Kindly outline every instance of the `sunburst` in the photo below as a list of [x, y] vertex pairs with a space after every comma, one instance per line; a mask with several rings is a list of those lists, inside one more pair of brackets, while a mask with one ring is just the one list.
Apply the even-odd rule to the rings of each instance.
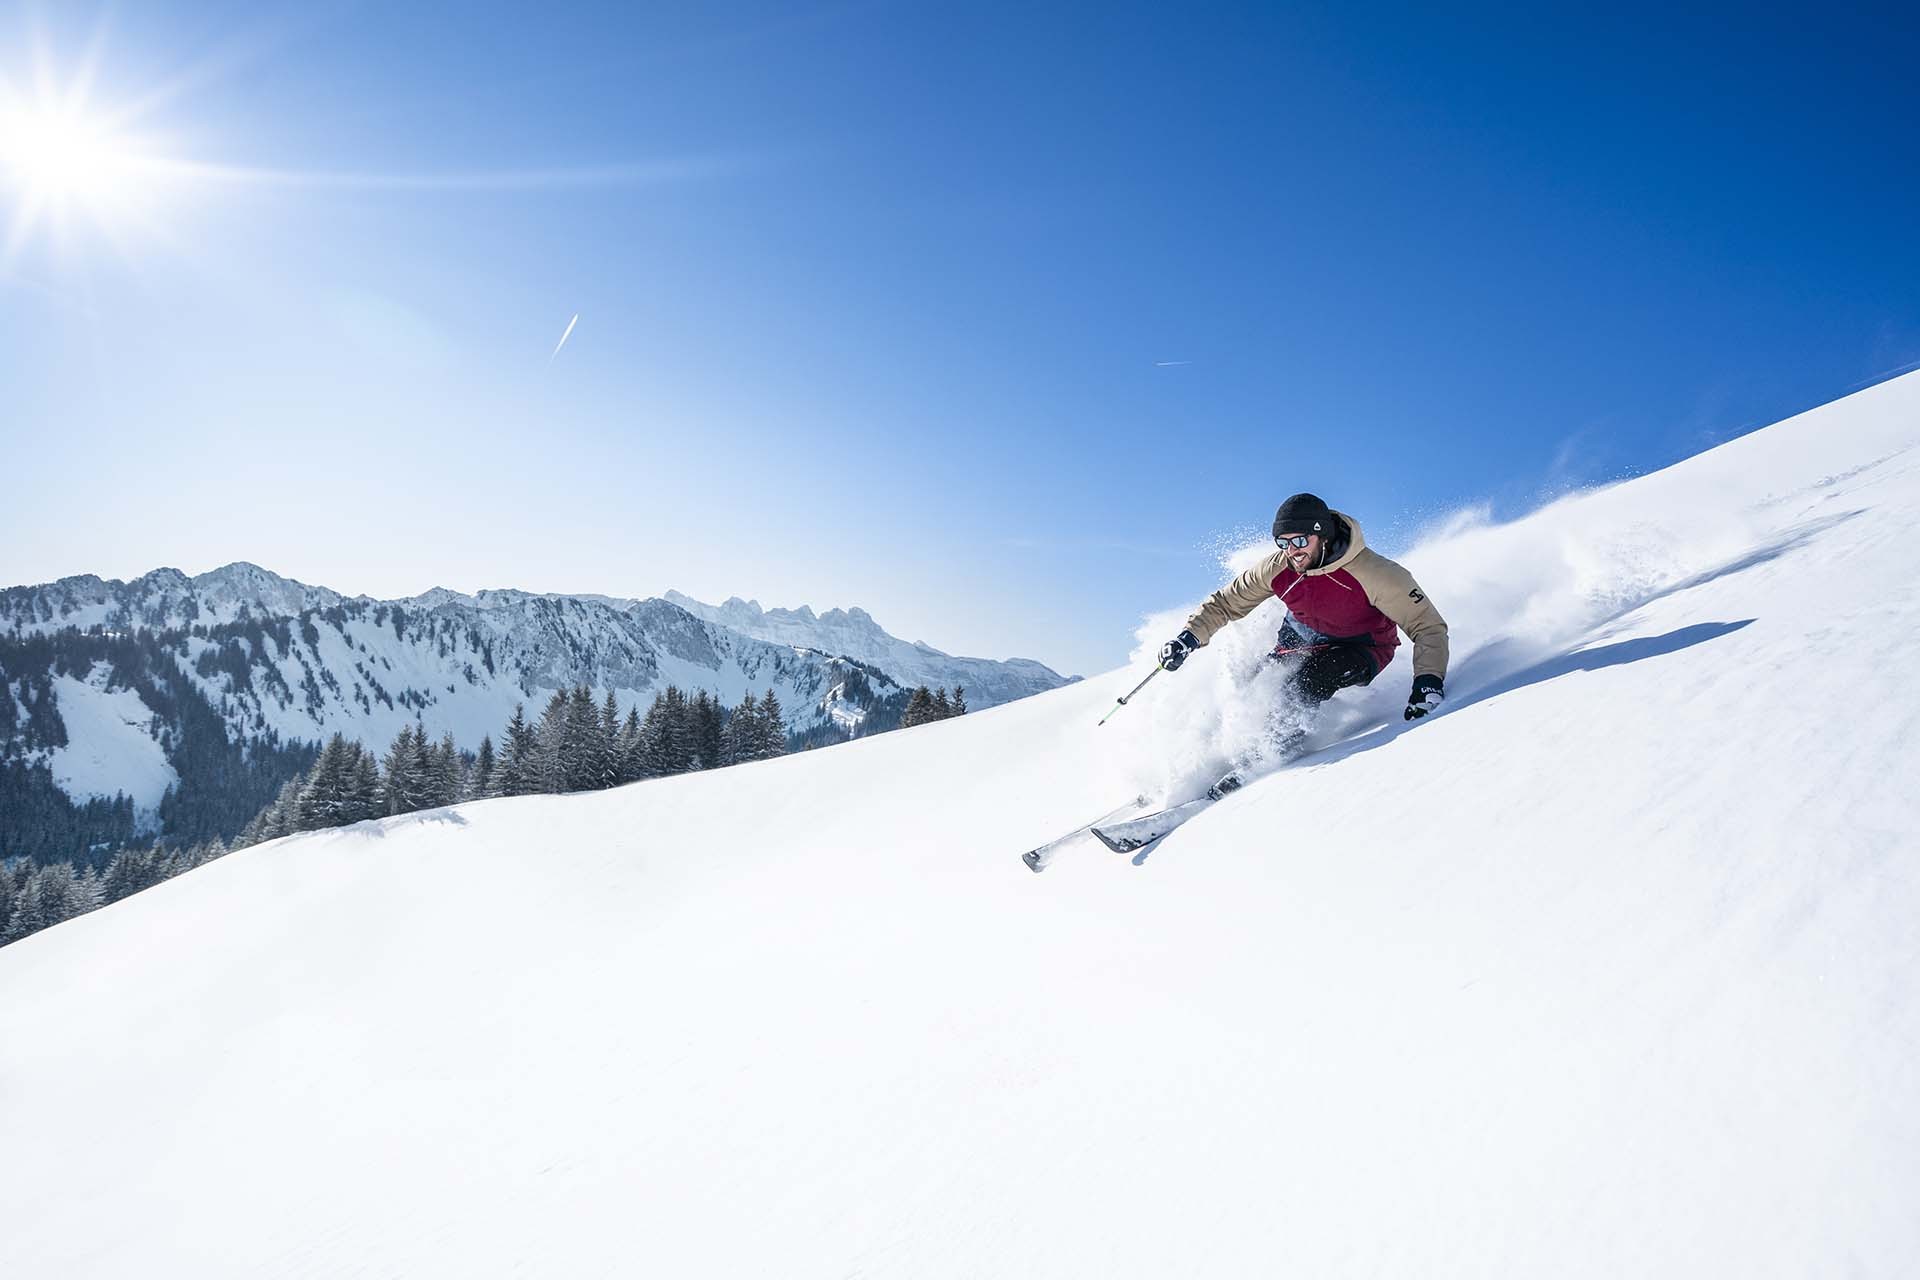
[[124, 112], [90, 99], [91, 67], [82, 71], [66, 86], [59, 86], [42, 64], [33, 91], [24, 92], [0, 78], [0, 198], [11, 207], [4, 243], [4, 258], [10, 259], [41, 233], [65, 243], [88, 229], [119, 245], [157, 219], [167, 183], [167, 161], [162, 147], [153, 139], [133, 132]]

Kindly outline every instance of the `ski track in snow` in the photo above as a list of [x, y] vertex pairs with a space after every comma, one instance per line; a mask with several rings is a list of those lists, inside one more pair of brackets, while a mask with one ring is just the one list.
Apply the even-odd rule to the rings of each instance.
[[1148, 621], [1136, 667], [962, 718], [779, 760], [578, 796], [505, 799], [263, 844], [0, 951], [0, 1189], [9, 1273], [36, 1276], [624, 1275], [836, 1277], [1195, 1276], [1903, 1277], [1920, 1271], [1919, 850], [1920, 713], [1903, 656], [1920, 620], [1912, 563], [1920, 519], [1920, 374], [1879, 386], [1647, 477], [1565, 500], [1508, 526], [1463, 521], [1403, 556], [1454, 628], [1448, 710], [1407, 727], [1405, 653], [1367, 690], [1336, 697], [1306, 758], [1204, 812], [1137, 860], [1080, 841], [1034, 877], [1017, 856], [1149, 784], [1170, 798], [1258, 733], [1273, 615], [1243, 622], [1096, 730], [1180, 615]]

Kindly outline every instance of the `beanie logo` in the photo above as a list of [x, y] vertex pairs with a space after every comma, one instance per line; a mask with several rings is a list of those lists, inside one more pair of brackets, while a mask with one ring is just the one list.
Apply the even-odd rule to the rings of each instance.
[[1423, 602], [1425, 599], [1423, 592], [1417, 587], [1410, 592], [1410, 599], [1416, 602]]

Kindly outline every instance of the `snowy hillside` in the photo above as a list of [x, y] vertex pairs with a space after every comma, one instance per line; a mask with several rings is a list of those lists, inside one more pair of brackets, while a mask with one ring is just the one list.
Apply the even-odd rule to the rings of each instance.
[[1248, 619], [1100, 729], [1093, 727], [1142, 665], [976, 715], [766, 763], [583, 795], [496, 800], [260, 845], [0, 951], [0, 1188], [9, 1274], [40, 1276], [621, 1275], [837, 1277], [1904, 1277], [1920, 1272], [1920, 837], [1920, 708], [1905, 653], [1920, 624], [1920, 374], [1866, 391], [1655, 474], [1497, 526], [1458, 520], [1404, 557], [1454, 627], [1448, 710], [1408, 728], [1405, 654], [1368, 690], [1339, 696], [1308, 759], [1237, 794], [1135, 860], [1080, 843], [1033, 877], [1017, 854], [1146, 788], [1177, 797], [1255, 732], [1270, 617]]

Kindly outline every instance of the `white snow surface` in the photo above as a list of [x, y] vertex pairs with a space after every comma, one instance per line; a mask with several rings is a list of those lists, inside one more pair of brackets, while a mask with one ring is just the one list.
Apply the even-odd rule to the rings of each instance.
[[156, 715], [132, 688], [107, 688], [109, 672], [105, 664], [96, 664], [84, 681], [64, 674], [53, 678], [52, 685], [69, 743], [50, 752], [46, 757], [55, 783], [72, 798], [109, 797], [124, 791], [134, 803], [136, 813], [153, 820], [166, 790], [180, 781], [152, 731]]
[[1307, 759], [1250, 786], [1132, 860], [1078, 842], [1036, 878], [1017, 854], [1150, 786], [1171, 799], [1254, 738], [1272, 618], [1249, 619], [1096, 730], [1140, 666], [970, 716], [781, 760], [576, 796], [495, 800], [260, 845], [0, 951], [0, 1187], [9, 1275], [86, 1276], [1307, 1277], [1902, 1277], [1920, 1273], [1920, 714], [1906, 652], [1920, 623], [1920, 375], [1839, 401], [1646, 478], [1564, 501], [1508, 526], [1461, 520], [1404, 557], [1455, 630], [1447, 711], [1405, 726], [1405, 654], [1368, 690], [1336, 698]]

